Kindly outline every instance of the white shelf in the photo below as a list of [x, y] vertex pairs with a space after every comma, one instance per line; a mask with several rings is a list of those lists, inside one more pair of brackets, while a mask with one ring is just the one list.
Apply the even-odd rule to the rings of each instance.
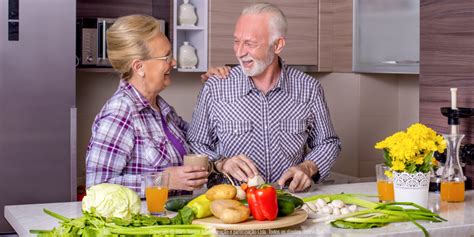
[[197, 26], [176, 26], [176, 29], [179, 30], [205, 30], [205, 28]]
[[177, 71], [180, 72], [200, 72], [196, 70], [198, 69], [189, 69], [179, 68], [178, 66]]
[[178, 68], [178, 72], [205, 72], [208, 68], [208, 0], [189, 0], [190, 4], [194, 5], [196, 11], [197, 19], [196, 26], [182, 25], [178, 25], [179, 7], [183, 2], [183, 0], [173, 0], [173, 53], [175, 56], [177, 61], [179, 61], [179, 48], [185, 40], [196, 49], [196, 54], [198, 58], [198, 63], [196, 69], [182, 69]]

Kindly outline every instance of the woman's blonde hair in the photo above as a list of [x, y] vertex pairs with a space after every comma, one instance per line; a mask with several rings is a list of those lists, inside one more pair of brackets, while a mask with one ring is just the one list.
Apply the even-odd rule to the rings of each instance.
[[109, 60], [114, 69], [121, 73], [122, 79], [129, 80], [133, 73], [131, 62], [135, 59], [145, 59], [150, 57], [150, 50], [148, 47], [148, 42], [155, 37], [161, 34], [163, 35], [160, 30], [160, 22], [156, 19], [150, 16], [142, 15], [128, 15], [130, 16], [119, 17], [115, 22], [107, 31], [107, 51]]

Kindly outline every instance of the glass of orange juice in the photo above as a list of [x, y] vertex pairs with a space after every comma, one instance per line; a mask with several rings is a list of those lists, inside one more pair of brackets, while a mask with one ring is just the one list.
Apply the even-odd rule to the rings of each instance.
[[394, 193], [393, 180], [385, 174], [385, 171], [388, 171], [389, 169], [390, 168], [383, 164], [377, 164], [376, 166], [377, 188], [380, 202], [385, 202], [394, 201]]
[[158, 216], [162, 216], [166, 214], [164, 206], [168, 198], [169, 178], [169, 173], [161, 172], [154, 172], [150, 173], [146, 173], [144, 176], [145, 180], [145, 194], [147, 205], [148, 210], [150, 214]]

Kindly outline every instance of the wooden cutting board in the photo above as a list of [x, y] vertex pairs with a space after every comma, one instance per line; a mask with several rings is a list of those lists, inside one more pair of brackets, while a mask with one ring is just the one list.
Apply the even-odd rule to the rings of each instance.
[[226, 230], [250, 230], [271, 229], [287, 227], [302, 223], [307, 219], [308, 215], [306, 211], [299, 209], [292, 214], [288, 216], [284, 217], [279, 217], [273, 221], [258, 221], [253, 219], [251, 216], [249, 220], [244, 222], [236, 224], [225, 224], [219, 219], [213, 216], [205, 218], [193, 220], [193, 224], [202, 224], [214, 227], [217, 229]]

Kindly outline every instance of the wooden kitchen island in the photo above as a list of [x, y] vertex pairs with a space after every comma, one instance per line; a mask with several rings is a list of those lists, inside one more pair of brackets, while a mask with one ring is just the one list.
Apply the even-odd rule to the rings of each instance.
[[[257, 235], [274, 236], [398, 236], [405, 236], [410, 237], [419, 236], [423, 236], [422, 231], [411, 223], [393, 223], [381, 228], [359, 230], [337, 229], [325, 223], [313, 223], [312, 219], [308, 219], [301, 224], [287, 228], [270, 230], [223, 231], [219, 231], [219, 236], [240, 236], [249, 235], [253, 236]], [[440, 223], [418, 222], [427, 229], [431, 236], [437, 236], [441, 237], [448, 236], [474, 236], [474, 191], [466, 191], [466, 197], [465, 202], [459, 203], [439, 202], [440, 194], [430, 193], [429, 209], [439, 214], [449, 221]], [[58, 225], [58, 221], [42, 212], [44, 207], [52, 211], [68, 217], [78, 217], [82, 215], [80, 202], [69, 202], [67, 203], [54, 203], [5, 206], [5, 217], [18, 234], [20, 236], [30, 236], [29, 229], [51, 229]], [[376, 183], [370, 182], [368, 183], [360, 183], [333, 185], [317, 185], [309, 192], [298, 195], [304, 197], [317, 194], [332, 193], [349, 193], [376, 194]], [[146, 211], [145, 203], [143, 201], [141, 209]]]

